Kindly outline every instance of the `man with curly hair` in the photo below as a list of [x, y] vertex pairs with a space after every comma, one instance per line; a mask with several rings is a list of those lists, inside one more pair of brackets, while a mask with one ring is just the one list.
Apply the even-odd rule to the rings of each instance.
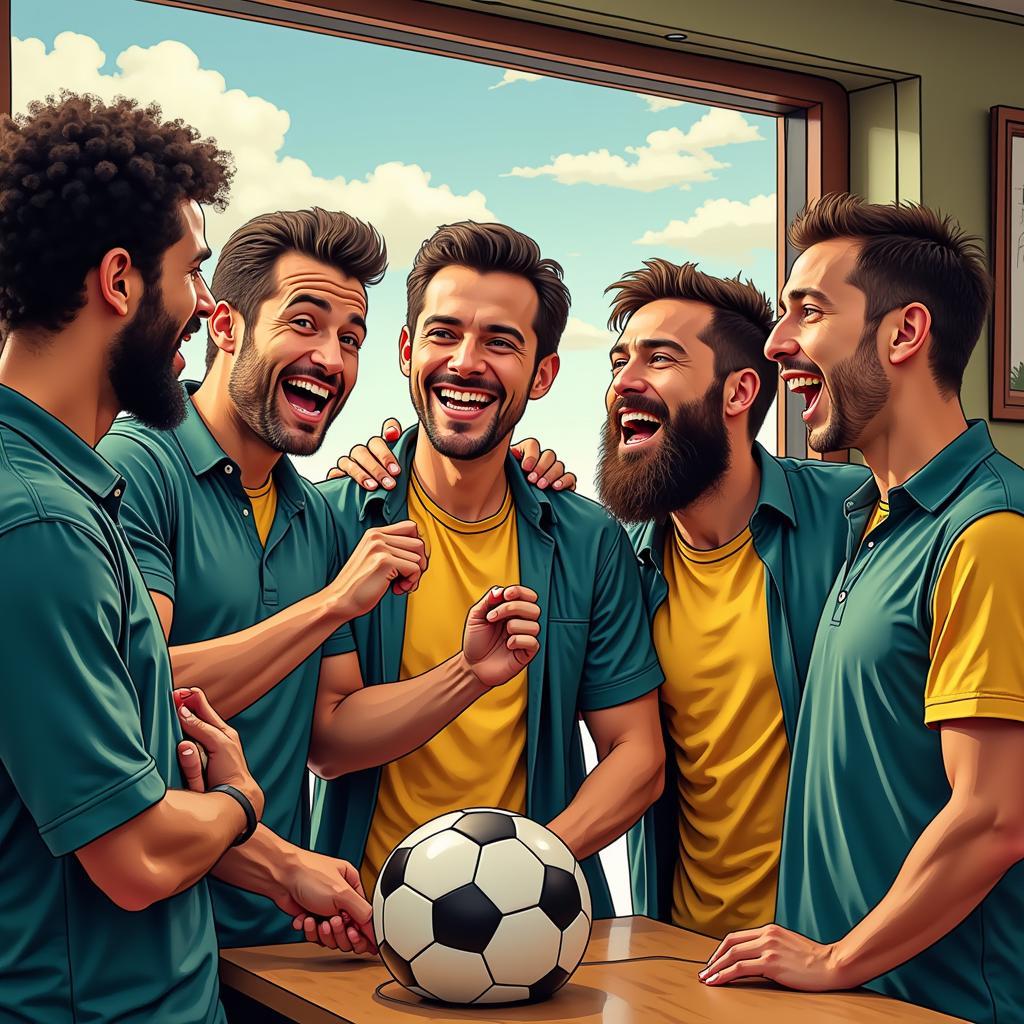
[[[31, 104], [27, 115], [0, 121], [0, 321], [6, 340], [0, 363], [0, 616], [4, 628], [0, 691], [6, 710], [0, 721], [0, 1002], [6, 1020], [55, 1022], [77, 1020], [221, 1022], [213, 916], [205, 879], [208, 872], [271, 896], [285, 912], [323, 914], [335, 891], [315, 869], [281, 880], [271, 857], [259, 853], [264, 794], [247, 767], [237, 733], [219, 718], [199, 689], [172, 692], [171, 670], [159, 620], [118, 518], [126, 482], [93, 450], [121, 409], [156, 427], [171, 427], [182, 419], [185, 401], [176, 379], [180, 346], [214, 307], [199, 267], [208, 256], [201, 204], [223, 205], [231, 175], [229, 156], [180, 121], [165, 122], [157, 107], [67, 94]], [[204, 779], [199, 747], [208, 758]]]

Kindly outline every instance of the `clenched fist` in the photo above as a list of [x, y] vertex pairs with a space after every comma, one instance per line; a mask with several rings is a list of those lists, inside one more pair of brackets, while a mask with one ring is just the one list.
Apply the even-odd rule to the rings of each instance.
[[464, 630], [462, 654], [468, 666], [483, 686], [492, 687], [503, 684], [513, 678], [529, 664], [539, 649], [538, 643], [540, 608], [536, 603], [538, 595], [532, 589], [519, 585], [506, 587], [492, 587], [469, 611]]
[[386, 526], [367, 530], [331, 586], [341, 605], [346, 620], [357, 618], [373, 609], [389, 588], [396, 594], [408, 593], [417, 587], [420, 576], [427, 566], [425, 547], [414, 522], [408, 520]]

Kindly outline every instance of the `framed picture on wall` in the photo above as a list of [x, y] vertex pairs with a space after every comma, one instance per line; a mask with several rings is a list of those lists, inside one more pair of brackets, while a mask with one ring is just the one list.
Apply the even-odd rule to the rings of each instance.
[[991, 109], [993, 189], [993, 263], [995, 290], [992, 324], [991, 397], [991, 414], [994, 419], [1024, 420], [1024, 109], [996, 106]]

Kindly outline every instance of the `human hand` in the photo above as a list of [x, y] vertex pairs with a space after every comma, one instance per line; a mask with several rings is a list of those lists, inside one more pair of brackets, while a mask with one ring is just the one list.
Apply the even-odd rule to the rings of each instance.
[[538, 643], [540, 608], [536, 603], [538, 595], [532, 589], [519, 585], [506, 587], [493, 587], [471, 608], [467, 616], [463, 637], [462, 657], [482, 685], [488, 688], [503, 684], [517, 675], [533, 658], [539, 649]]
[[511, 444], [511, 454], [519, 460], [522, 468], [529, 482], [534, 484], [540, 489], [544, 489], [550, 485], [553, 490], [562, 490], [575, 491], [577, 480], [576, 474], [566, 471], [564, 464], [551, 449], [540, 450], [540, 442], [532, 437]]
[[332, 592], [336, 595], [342, 614], [346, 621], [359, 617], [374, 608], [389, 588], [396, 594], [406, 594], [417, 588], [421, 573], [428, 567], [425, 547], [414, 522], [406, 520], [400, 522], [367, 530], [331, 585]]
[[389, 418], [383, 423], [381, 435], [373, 437], [364, 445], [355, 445], [348, 455], [339, 458], [335, 467], [330, 470], [327, 479], [350, 477], [366, 490], [375, 490], [380, 486], [390, 490], [396, 486], [395, 477], [400, 474], [401, 469], [389, 445], [397, 441], [401, 434], [401, 426], [395, 418]]

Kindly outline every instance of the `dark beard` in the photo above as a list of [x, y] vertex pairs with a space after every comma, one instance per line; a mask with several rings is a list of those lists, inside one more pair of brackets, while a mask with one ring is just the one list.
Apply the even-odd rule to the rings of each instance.
[[198, 331], [199, 321], [194, 317], [185, 328], [175, 322], [163, 305], [158, 282], [147, 284], [134, 318], [117, 335], [110, 351], [108, 367], [109, 378], [120, 408], [151, 428], [161, 430], [173, 429], [183, 420], [186, 410], [184, 393], [173, 370], [176, 341], [194, 325]]
[[867, 324], [854, 353], [830, 372], [829, 389], [831, 412], [827, 423], [816, 431], [808, 431], [808, 444], [815, 452], [824, 453], [859, 446], [864, 428], [885, 405], [890, 394], [890, 385], [877, 354], [876, 339], [879, 322]]
[[330, 377], [313, 365], [294, 363], [275, 376], [275, 367], [258, 353], [248, 324], [244, 332], [242, 348], [228, 379], [228, 392], [241, 417], [252, 431], [273, 450], [289, 455], [302, 456], [314, 454], [321, 446], [329, 427], [342, 409], [345, 399], [338, 401], [334, 396], [328, 401], [336, 403], [320, 424], [303, 424], [298, 432], [288, 429], [283, 425], [277, 406], [277, 383], [283, 377], [300, 373], [333, 388], [341, 388], [343, 381], [338, 377]]
[[[443, 456], [458, 460], [470, 460], [482, 457], [494, 449], [504, 437], [510, 434], [524, 414], [528, 398], [524, 397], [518, 408], [502, 407], [507, 396], [500, 384], [482, 384], [465, 380], [453, 374], [438, 371], [426, 381], [422, 392], [415, 386], [410, 376], [410, 397], [420, 422], [424, 427], [432, 447]], [[493, 416], [490, 424], [480, 436], [475, 438], [468, 436], [461, 431], [469, 429], [470, 424], [455, 422], [453, 434], [443, 434], [436, 421], [430, 396], [435, 387], [445, 385], [458, 389], [487, 391], [494, 395], [499, 408], [497, 415]]]
[[[729, 465], [729, 442], [722, 411], [724, 380], [714, 380], [703, 398], [683, 405], [669, 418], [664, 404], [656, 400], [634, 396], [616, 401], [603, 426], [597, 485], [601, 502], [624, 524], [666, 520], [671, 513], [685, 508], [715, 489]], [[651, 451], [619, 452], [620, 430], [619, 413], [623, 407], [649, 412], [662, 418], [661, 439]]]

